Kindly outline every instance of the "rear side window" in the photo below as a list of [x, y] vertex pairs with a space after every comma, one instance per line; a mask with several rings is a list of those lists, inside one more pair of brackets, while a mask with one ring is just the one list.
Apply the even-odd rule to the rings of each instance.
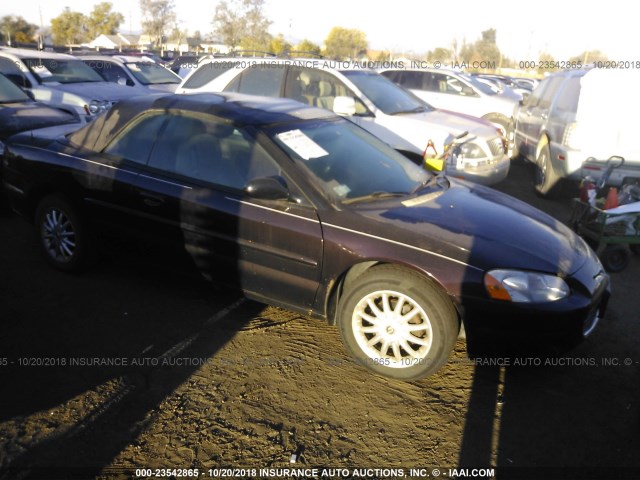
[[272, 97], [279, 97], [281, 92], [283, 82], [286, 70], [285, 65], [253, 65], [242, 73], [237, 86], [237, 91], [244, 94], [265, 96]]
[[576, 113], [581, 89], [581, 85], [580, 81], [582, 77], [576, 76], [577, 77], [572, 77], [566, 82], [559, 95], [556, 105], [556, 109], [563, 112], [567, 112]]
[[207, 84], [224, 73], [237, 66], [238, 62], [215, 62], [211, 63], [206, 63], [200, 66], [188, 79], [183, 86], [183, 88], [193, 89], [201, 87]]
[[546, 88], [542, 94], [538, 103], [538, 107], [546, 109], [550, 108], [554, 98], [560, 87], [565, 79], [564, 77], [558, 76], [550, 79]]
[[411, 71], [389, 71], [387, 72], [382, 72], [382, 74], [394, 82], [406, 88], [411, 89], [423, 89], [423, 78], [425, 74], [421, 72]]
[[166, 115], [160, 114], [146, 115], [119, 135], [105, 148], [104, 153], [116, 157], [131, 161], [140, 164], [146, 164], [155, 141], [166, 118]]

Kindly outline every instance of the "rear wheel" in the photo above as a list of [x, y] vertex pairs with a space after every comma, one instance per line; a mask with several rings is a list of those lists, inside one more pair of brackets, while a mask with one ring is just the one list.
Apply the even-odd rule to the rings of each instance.
[[537, 193], [541, 196], [548, 198], [557, 198], [559, 191], [558, 185], [559, 178], [554, 169], [551, 159], [550, 151], [548, 143], [544, 143], [540, 149], [535, 164], [535, 181], [534, 186]]
[[446, 294], [417, 274], [392, 265], [384, 265], [371, 268], [356, 279], [340, 301], [338, 325], [345, 347], [358, 363], [381, 375], [402, 380], [414, 380], [433, 374], [447, 361], [455, 343], [459, 328], [456, 311]]
[[87, 231], [76, 210], [66, 198], [58, 195], [51, 195], [44, 198], [38, 206], [35, 219], [41, 248], [48, 262], [57, 269], [64, 271], [76, 271], [82, 269], [86, 264], [89, 257], [89, 244]]

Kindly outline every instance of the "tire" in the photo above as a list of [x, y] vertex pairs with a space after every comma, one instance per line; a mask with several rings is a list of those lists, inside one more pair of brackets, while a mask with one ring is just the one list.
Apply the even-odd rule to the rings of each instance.
[[82, 270], [87, 264], [90, 254], [89, 236], [87, 230], [76, 210], [67, 199], [59, 195], [49, 195], [41, 200], [36, 211], [35, 221], [41, 249], [50, 265], [59, 270], [67, 272]]
[[550, 151], [548, 143], [545, 143], [538, 154], [535, 164], [535, 174], [534, 187], [538, 195], [547, 198], [554, 199], [558, 198], [559, 190], [558, 186], [559, 178], [554, 169], [551, 159]]
[[[338, 326], [345, 348], [358, 363], [383, 376], [408, 381], [422, 378], [434, 373], [447, 362], [458, 335], [459, 325], [456, 310], [446, 294], [416, 273], [391, 265], [382, 265], [370, 269], [356, 278], [340, 300]], [[381, 322], [377, 328], [373, 320]], [[371, 343], [377, 338], [381, 339], [376, 343]], [[414, 314], [406, 317], [409, 312]]]
[[628, 265], [630, 261], [630, 251], [623, 245], [617, 245], [607, 245], [599, 256], [604, 267], [608, 272], [615, 273], [623, 271]]

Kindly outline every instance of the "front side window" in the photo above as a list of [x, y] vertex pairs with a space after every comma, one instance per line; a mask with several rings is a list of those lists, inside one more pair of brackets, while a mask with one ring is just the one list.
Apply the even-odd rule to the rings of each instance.
[[216, 184], [235, 189], [242, 189], [251, 178], [266, 176], [280, 175], [281, 171], [276, 162], [244, 130], [211, 117], [171, 114], [155, 146], [149, 160], [148, 166], [164, 173], [175, 174], [195, 181]]

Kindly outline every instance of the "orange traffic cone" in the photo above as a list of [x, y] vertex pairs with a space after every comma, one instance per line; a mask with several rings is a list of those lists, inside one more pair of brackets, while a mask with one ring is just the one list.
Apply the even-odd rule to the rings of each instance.
[[604, 209], [606, 210], [618, 207], [618, 193], [617, 188], [613, 187], [611, 187], [608, 192], [608, 194], [605, 203]]

